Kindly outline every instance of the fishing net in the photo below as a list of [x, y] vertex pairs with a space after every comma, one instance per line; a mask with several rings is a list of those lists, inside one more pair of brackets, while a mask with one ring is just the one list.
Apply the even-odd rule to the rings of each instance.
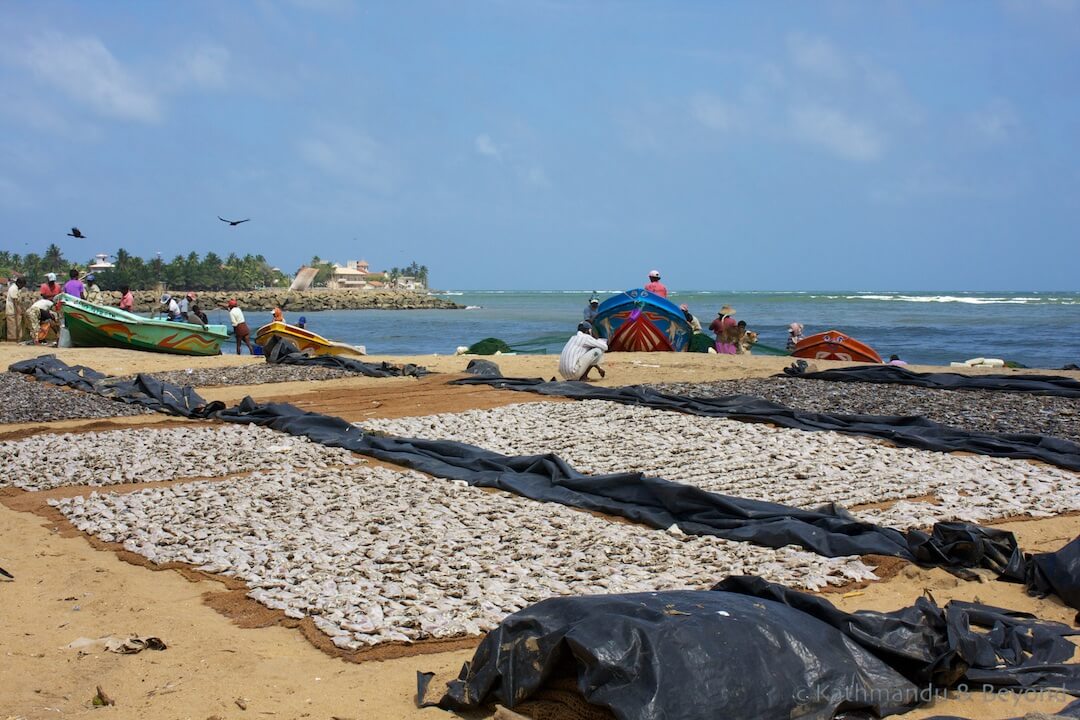
[[702, 333], [695, 333], [692, 337], [689, 346], [689, 352], [707, 353], [710, 347], [714, 347], [714, 339], [709, 335]]
[[514, 351], [507, 343], [497, 338], [490, 337], [481, 340], [468, 347], [467, 354], [486, 355], [493, 355], [497, 352], [506, 353], [510, 353]]

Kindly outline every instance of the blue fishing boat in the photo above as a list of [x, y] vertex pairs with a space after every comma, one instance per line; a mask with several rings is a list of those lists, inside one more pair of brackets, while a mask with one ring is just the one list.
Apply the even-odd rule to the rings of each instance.
[[599, 305], [594, 322], [598, 335], [607, 339], [609, 350], [633, 352], [686, 351], [689, 345], [693, 332], [680, 309], [670, 301], [642, 288], [636, 288], [609, 298]]

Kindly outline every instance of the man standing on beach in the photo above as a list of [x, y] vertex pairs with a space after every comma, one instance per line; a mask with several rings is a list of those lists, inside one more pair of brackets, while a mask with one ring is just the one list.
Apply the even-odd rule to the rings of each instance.
[[666, 299], [668, 295], [668, 289], [660, 281], [660, 272], [657, 270], [653, 270], [648, 273], [650, 281], [643, 289]]
[[242, 354], [241, 342], [247, 345], [250, 354], [254, 355], [254, 350], [249, 338], [250, 334], [250, 330], [241, 309], [239, 308], [237, 300], [231, 298], [227, 303], [231, 323], [234, 329], [234, 333], [236, 341], [236, 351], [237, 355]]
[[7, 339], [11, 342], [17, 342], [21, 340], [23, 329], [23, 310], [21, 298], [22, 289], [26, 286], [26, 280], [23, 275], [10, 282], [6, 292], [6, 301], [5, 306]]
[[559, 364], [559, 372], [565, 380], [587, 380], [592, 367], [596, 367], [601, 378], [606, 376], [605, 370], [600, 366], [600, 362], [607, 349], [606, 340], [592, 337], [592, 326], [587, 322], [583, 322], [578, 325], [576, 334], [568, 340], [561, 353]]
[[79, 278], [79, 272], [77, 268], [72, 268], [69, 273], [69, 280], [64, 284], [63, 289], [64, 293], [79, 299], [84, 299], [85, 293], [85, 285]]

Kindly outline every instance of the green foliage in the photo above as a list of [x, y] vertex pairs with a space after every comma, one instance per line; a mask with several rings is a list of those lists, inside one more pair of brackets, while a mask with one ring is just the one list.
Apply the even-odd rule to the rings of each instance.
[[[156, 257], [148, 262], [121, 249], [117, 253], [113, 268], [96, 272], [97, 283], [104, 290], [116, 290], [125, 285], [135, 290], [154, 288], [158, 282], [164, 282], [172, 290], [252, 290], [267, 287], [283, 287], [288, 285], [288, 278], [272, 268], [262, 255], [245, 255], [243, 259], [231, 254], [226, 264], [212, 251], [201, 260], [194, 251], [185, 256], [177, 255], [170, 263]], [[32, 282], [40, 282], [47, 272], [56, 272], [62, 279], [73, 264], [64, 259], [58, 247], [50, 246], [43, 258], [34, 254], [23, 256], [0, 250], [0, 275], [10, 276], [17, 272], [27, 275]], [[86, 265], [75, 265], [85, 272]]]

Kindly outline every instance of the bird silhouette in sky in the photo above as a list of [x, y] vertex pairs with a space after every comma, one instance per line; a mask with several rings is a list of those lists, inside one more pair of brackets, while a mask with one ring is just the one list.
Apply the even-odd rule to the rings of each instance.
[[83, 239], [87, 238], [82, 233], [78, 227], [72, 227], [70, 232], [66, 235], [73, 237]]
[[223, 222], [227, 223], [231, 226], [236, 226], [242, 223], [250, 221], [250, 218], [241, 220], [228, 220], [219, 216], [217, 218]]

